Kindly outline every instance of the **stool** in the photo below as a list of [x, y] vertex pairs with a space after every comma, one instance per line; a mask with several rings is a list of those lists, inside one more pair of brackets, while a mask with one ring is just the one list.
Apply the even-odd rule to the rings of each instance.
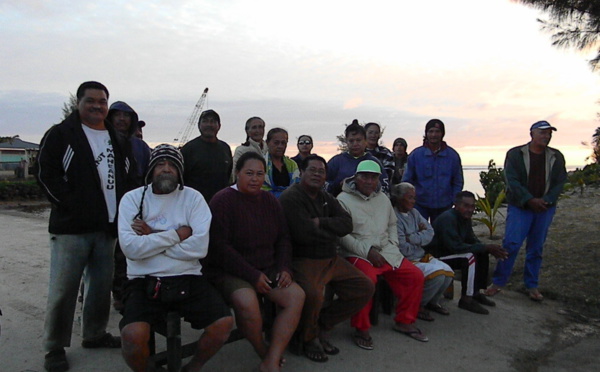
[[375, 287], [375, 292], [373, 296], [373, 303], [372, 308], [369, 314], [370, 321], [372, 325], [378, 325], [378, 316], [380, 311], [387, 315], [391, 315], [395, 300], [395, 297], [389, 285], [383, 276], [379, 275], [377, 278], [377, 283]]
[[[180, 372], [182, 365], [182, 359], [193, 356], [197, 349], [198, 345], [198, 339], [182, 346], [181, 339], [181, 314], [177, 311], [170, 311], [167, 315], [166, 321], [153, 326], [151, 330], [149, 343], [150, 353], [150, 364], [154, 365], [157, 371]], [[262, 296], [258, 298], [261, 302], [261, 311], [263, 318], [263, 329], [267, 339], [270, 339], [271, 331], [276, 314], [276, 305]], [[167, 350], [156, 353], [156, 347], [155, 336], [156, 333], [166, 337]], [[226, 344], [240, 340], [244, 338], [240, 330], [236, 328], [232, 330]], [[162, 368], [167, 364], [167, 369]]]

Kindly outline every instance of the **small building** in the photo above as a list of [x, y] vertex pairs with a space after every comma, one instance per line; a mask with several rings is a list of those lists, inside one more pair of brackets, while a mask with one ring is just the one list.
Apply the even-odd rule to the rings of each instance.
[[0, 143], [0, 171], [3, 176], [14, 174], [21, 178], [27, 177], [28, 174], [31, 174], [31, 168], [39, 152], [39, 145], [37, 144], [21, 140], [18, 135], [13, 137], [2, 137]]

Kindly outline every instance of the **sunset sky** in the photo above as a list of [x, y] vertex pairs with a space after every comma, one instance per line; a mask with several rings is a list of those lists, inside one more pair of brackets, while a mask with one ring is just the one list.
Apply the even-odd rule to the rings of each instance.
[[296, 137], [310, 133], [316, 141], [315, 151], [328, 158], [337, 152], [336, 136], [355, 118], [361, 122], [378, 121], [385, 129], [383, 144], [390, 147], [395, 137], [405, 137], [410, 150], [421, 144], [425, 123], [433, 117], [446, 122], [446, 141], [461, 154], [464, 165], [484, 165], [492, 158], [501, 164], [508, 149], [528, 141], [530, 124], [545, 118], [558, 128], [550, 145], [562, 150], [570, 166], [583, 165], [591, 149], [582, 145], [600, 124], [596, 117], [600, 95], [600, 74], [592, 72], [586, 62], [593, 54], [553, 48], [549, 35], [540, 31], [539, 12], [507, 0], [407, 1], [221, 1], [107, 1], [98, 2], [18, 0], [0, 2], [0, 136], [19, 135], [24, 141], [39, 142], [46, 128], [62, 119], [61, 107], [82, 81], [98, 80], [110, 90], [110, 103], [120, 99], [130, 104], [147, 123], [144, 140], [152, 144], [172, 141], [185, 124], [205, 87], [209, 88], [206, 106], [219, 112], [223, 124], [219, 136], [234, 148], [245, 140], [244, 123], [250, 116], [261, 116], [269, 128], [282, 127], [291, 132], [287, 155], [296, 155]]

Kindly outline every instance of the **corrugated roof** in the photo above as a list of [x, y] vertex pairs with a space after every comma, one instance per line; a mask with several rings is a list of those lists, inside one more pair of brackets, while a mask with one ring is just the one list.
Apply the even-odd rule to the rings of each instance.
[[8, 140], [9, 141], [0, 142], [0, 148], [13, 149], [39, 149], [39, 144], [37, 144], [21, 140], [18, 136], [15, 136]]

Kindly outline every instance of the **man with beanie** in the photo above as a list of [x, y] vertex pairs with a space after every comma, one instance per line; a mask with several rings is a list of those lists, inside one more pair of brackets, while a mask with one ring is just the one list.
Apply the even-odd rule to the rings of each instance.
[[525, 239], [527, 239], [526, 248], [526, 257], [524, 271], [524, 282], [529, 294], [530, 299], [539, 302], [543, 300], [543, 296], [538, 289], [539, 272], [541, 267], [543, 246], [556, 209], [557, 202], [567, 178], [564, 157], [560, 151], [548, 146], [552, 137], [552, 132], [557, 129], [545, 121], [539, 121], [530, 126], [530, 133], [531, 141], [524, 145], [513, 148], [507, 152], [504, 168], [507, 190], [507, 200], [508, 204], [505, 235], [502, 246], [508, 251], [508, 259], [498, 262], [493, 275], [493, 285], [485, 292], [491, 296], [497, 294], [506, 284], [511, 274], [516, 257]]
[[[424, 274], [400, 253], [397, 228], [397, 218], [389, 198], [382, 193], [378, 178], [382, 172], [379, 164], [370, 160], [365, 160], [359, 163], [354, 176], [345, 180], [342, 193], [337, 196], [340, 203], [352, 217], [353, 231], [340, 239], [341, 249], [340, 254], [361, 271], [376, 285], [379, 276], [383, 276], [397, 298], [396, 312], [393, 329], [418, 341], [427, 342], [429, 337], [414, 325], [419, 311], [424, 285]], [[357, 329], [352, 338], [358, 347], [368, 350], [374, 349], [373, 341], [370, 335], [371, 322], [369, 316], [373, 303], [372, 298], [366, 306], [351, 318], [351, 326]]]
[[[233, 323], [230, 311], [219, 294], [202, 275], [202, 266], [199, 260], [207, 256], [211, 215], [209, 207], [200, 193], [191, 188], [183, 186], [183, 158], [179, 150], [169, 144], [161, 144], [152, 151], [149, 167], [145, 179], [145, 185], [126, 194], [120, 204], [119, 225], [119, 239], [127, 261], [128, 280], [125, 286], [125, 292], [123, 317], [120, 323], [124, 359], [132, 370], [141, 372], [153, 367], [148, 365], [149, 348], [148, 343], [151, 326], [157, 321], [166, 319], [168, 311], [176, 310], [196, 329], [205, 329], [197, 344], [197, 352], [182, 371], [198, 371], [222, 346], [228, 339]], [[173, 291], [177, 296], [171, 298]], [[167, 290], [176, 287], [175, 291]]]
[[214, 194], [231, 184], [231, 176], [233, 163], [230, 146], [226, 143], [218, 139], [217, 135], [221, 127], [220, 117], [218, 113], [213, 110], [207, 110], [201, 113], [198, 125], [200, 132], [200, 136], [184, 145], [181, 151], [185, 160], [185, 167], [183, 176], [185, 181], [185, 185], [193, 188], [202, 193], [207, 202], [210, 202]]
[[110, 293], [114, 264], [113, 258], [116, 239], [117, 205], [123, 194], [129, 190], [132, 180], [128, 144], [123, 137], [118, 135], [107, 120], [109, 92], [103, 84], [93, 81], [81, 83], [77, 91], [77, 109], [62, 122], [51, 127], [43, 137], [37, 162], [36, 178], [52, 205], [49, 222], [50, 244], [51, 251], [49, 288], [43, 342], [46, 351], [44, 367], [49, 372], [67, 371], [69, 367], [64, 348], [70, 346], [73, 321], [79, 286], [82, 279], [85, 285], [82, 320], [82, 348], [120, 348], [120, 339], [106, 332], [110, 309]]
[[423, 145], [413, 150], [409, 156], [402, 180], [415, 186], [417, 201], [415, 207], [425, 219], [429, 219], [431, 223], [443, 212], [451, 208], [454, 196], [462, 190], [464, 184], [461, 160], [459, 155], [453, 148], [449, 147], [443, 139], [445, 135], [445, 125], [440, 119], [431, 119], [426, 125]]

